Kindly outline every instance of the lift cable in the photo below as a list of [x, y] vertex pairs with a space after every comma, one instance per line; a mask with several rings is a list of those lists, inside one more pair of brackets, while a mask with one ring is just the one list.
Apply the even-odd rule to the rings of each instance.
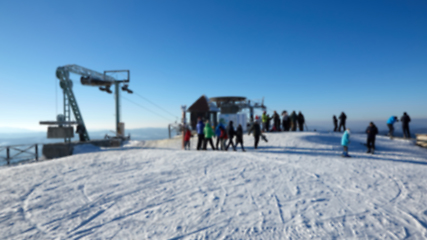
[[174, 118], [178, 118], [177, 116], [169, 112], [158, 105], [154, 103], [148, 99], [142, 96], [134, 91], [134, 94], [150, 103], [155, 106], [161, 110], [174, 117]]
[[121, 98], [122, 98], [142, 108], [158, 116], [163, 118], [168, 121], [169, 121], [171, 120], [167, 118], [147, 108], [133, 101], [128, 99], [125, 97], [121, 96]]
[[[133, 90], [133, 94], [137, 95], [137, 96], [146, 101], [157, 107], [159, 109], [172, 116], [177, 119], [180, 118], [166, 110], [148, 99], [139, 94], [134, 91]], [[121, 99], [122, 98], [142, 108], [167, 120], [169, 121], [171, 120], [167, 118], [145, 107], [131, 100], [126, 98], [121, 95]], [[57, 103], [57, 98], [56, 101]]]

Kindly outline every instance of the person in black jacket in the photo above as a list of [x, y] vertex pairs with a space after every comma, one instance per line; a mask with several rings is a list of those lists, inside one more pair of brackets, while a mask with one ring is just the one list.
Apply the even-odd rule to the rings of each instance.
[[411, 138], [410, 132], [409, 129], [409, 123], [411, 120], [409, 116], [408, 116], [406, 112], [405, 111], [402, 117], [401, 116], [402, 127], [404, 138]]
[[297, 115], [295, 111], [293, 111], [290, 116], [289, 119], [290, 117], [291, 127], [291, 131], [296, 131], [297, 127]]
[[376, 126], [375, 126], [373, 122], [370, 122], [370, 123], [367, 129], [366, 128], [367, 138], [367, 149], [368, 147], [367, 153], [372, 153], [373, 155], [375, 148], [375, 142], [376, 134], [378, 134], [378, 130]]
[[337, 127], [338, 121], [335, 115], [333, 115], [333, 118], [334, 130], [332, 131], [336, 132], [338, 127], [338, 125]]
[[238, 127], [237, 126], [236, 137], [236, 149], [239, 143], [241, 144], [242, 151], [245, 151], [243, 144], [243, 131], [242, 126], [240, 123]]
[[340, 123], [338, 128], [338, 132], [341, 132], [341, 127], [343, 127], [343, 131], [346, 130], [346, 119], [347, 117], [344, 112], [342, 112], [339, 118], [340, 119]]
[[80, 142], [84, 142], [85, 140], [84, 134], [85, 132], [85, 128], [83, 124], [80, 123], [77, 125], [76, 132], [77, 133], [79, 134], [79, 138]]
[[[254, 140], [254, 148], [257, 149], [259, 140], [261, 135], [261, 130], [260, 126], [256, 120], [253, 125], [251, 127], [248, 132], [248, 134], [249, 136], [251, 132], [253, 132]], [[257, 116], [256, 118], [258, 118]]]
[[236, 131], [234, 130], [233, 121], [230, 121], [228, 126], [227, 128], [227, 132], [229, 140], [229, 141], [225, 149], [227, 151], [230, 145], [232, 146], [234, 151], [236, 151], [236, 147], [233, 142], [233, 139], [236, 134]]
[[273, 119], [275, 131], [279, 131], [277, 132], [281, 131], [280, 128], [280, 117], [279, 115], [275, 110], [274, 113], [272, 117]]
[[297, 116], [297, 118], [299, 129], [300, 131], [304, 131], [304, 125], [305, 121], [304, 116], [301, 112], [302, 111], [300, 111]]

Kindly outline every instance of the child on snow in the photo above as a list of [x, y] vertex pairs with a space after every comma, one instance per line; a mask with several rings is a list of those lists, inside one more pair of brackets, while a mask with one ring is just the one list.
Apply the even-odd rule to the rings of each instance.
[[185, 128], [184, 143], [184, 149], [187, 150], [187, 146], [189, 151], [190, 149], [190, 138], [192, 137], [191, 132], [188, 127]]
[[221, 119], [218, 125], [215, 130], [216, 140], [216, 146], [215, 144], [216, 149], [218, 149], [219, 150], [221, 148], [223, 148], [219, 146], [221, 142], [221, 128], [224, 128], [223, 121], [223, 119]]
[[351, 129], [347, 128], [342, 137], [342, 139], [341, 143], [343, 147], [344, 150], [342, 156], [345, 157], [351, 157], [348, 154], [348, 144], [350, 143], [349, 139], [350, 135], [350, 130]]
[[219, 126], [220, 134], [219, 138], [220, 140], [221, 150], [225, 150], [226, 148], [225, 143], [226, 145], [226, 141], [228, 138], [227, 133], [224, 126], [222, 125]]

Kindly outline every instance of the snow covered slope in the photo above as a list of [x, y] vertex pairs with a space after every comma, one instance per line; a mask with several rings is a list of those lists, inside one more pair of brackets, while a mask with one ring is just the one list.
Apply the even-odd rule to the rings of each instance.
[[[383, 137], [377, 137], [377, 154], [369, 155], [361, 143], [365, 141], [365, 135], [352, 135], [349, 150], [353, 158], [341, 158], [340, 135], [324, 133], [270, 133], [268, 143], [261, 142], [259, 149], [253, 150], [253, 137], [245, 136], [247, 152], [187, 151], [180, 150], [180, 139], [140, 142], [131, 142], [121, 149], [76, 148], [76, 155], [56, 160], [0, 169], [0, 239], [247, 239], [415, 239], [427, 239], [427, 151], [412, 145], [410, 141], [398, 140], [392, 141]], [[193, 149], [196, 141], [192, 139]]]

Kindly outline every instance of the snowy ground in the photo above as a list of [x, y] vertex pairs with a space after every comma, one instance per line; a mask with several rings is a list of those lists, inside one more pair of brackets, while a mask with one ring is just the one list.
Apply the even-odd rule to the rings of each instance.
[[259, 150], [253, 150], [253, 138], [245, 136], [246, 152], [182, 151], [179, 140], [170, 140], [139, 142], [134, 141], [119, 149], [100, 149], [92, 147], [83, 147], [76, 150], [79, 154], [60, 159], [0, 169], [0, 239], [271, 239], [427, 239], [427, 150], [414, 146], [409, 141], [399, 140], [392, 141], [384, 137], [377, 137], [377, 152], [373, 155], [366, 154], [364, 146], [365, 136], [353, 134], [351, 138], [350, 153], [354, 158], [341, 158], [340, 135], [325, 133], [268, 133], [269, 143], [261, 142]]

